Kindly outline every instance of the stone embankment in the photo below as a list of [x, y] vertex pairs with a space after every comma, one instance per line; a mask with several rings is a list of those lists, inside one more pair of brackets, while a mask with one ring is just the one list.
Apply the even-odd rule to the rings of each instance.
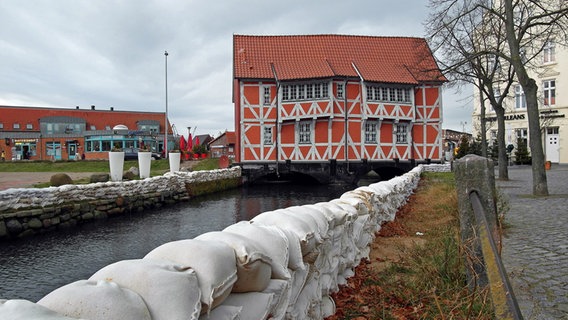
[[[156, 248], [140, 259], [123, 260], [104, 267], [87, 279], [74, 282], [56, 289], [35, 303], [25, 300], [0, 300], [0, 318], [35, 316], [40, 319], [154, 319], [322, 319], [336, 311], [330, 295], [353, 274], [353, 268], [368, 256], [374, 236], [384, 222], [393, 220], [397, 211], [407, 200], [417, 186], [425, 166], [418, 166], [405, 175], [346, 192], [339, 198], [328, 202], [285, 208], [262, 213], [251, 220], [238, 222], [221, 231], [207, 232], [195, 238], [168, 242]], [[431, 171], [448, 171], [449, 167], [435, 167]]]
[[158, 208], [165, 205], [188, 200], [191, 196], [200, 194], [202, 189], [212, 192], [239, 186], [241, 173], [239, 166], [234, 168], [206, 171], [183, 172], [167, 173], [163, 175], [140, 180], [117, 182], [94, 183], [82, 185], [65, 185], [60, 187], [38, 188], [22, 188], [0, 191], [0, 240], [22, 237], [55, 230], [68, 228], [97, 219], [104, 219], [114, 215], [139, 212], [149, 209]]

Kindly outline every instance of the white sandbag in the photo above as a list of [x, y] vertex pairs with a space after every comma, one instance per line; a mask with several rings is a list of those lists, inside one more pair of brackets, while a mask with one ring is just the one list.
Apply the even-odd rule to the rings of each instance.
[[326, 217], [332, 218], [334, 222], [334, 226], [342, 225], [346, 222], [349, 214], [346, 210], [336, 203], [332, 202], [320, 202], [315, 204], [316, 207], [324, 208], [326, 213]]
[[234, 320], [245, 319], [240, 317], [240, 314], [243, 308], [239, 306], [219, 305], [209, 312], [209, 314], [204, 314], [200, 316], [199, 320]]
[[323, 213], [322, 210], [317, 208], [312, 205], [304, 205], [300, 206], [295, 206], [287, 208], [285, 210], [292, 213], [302, 219], [303, 219], [313, 227], [317, 228], [315, 229], [320, 238], [319, 243], [320, 243], [326, 240], [328, 236], [328, 232], [330, 228], [330, 223]]
[[204, 305], [202, 308], [203, 313], [221, 303], [226, 296], [231, 292], [233, 286], [237, 279], [237, 272], [235, 252], [232, 248], [223, 242], [215, 241], [206, 241], [191, 239], [186, 239], [166, 243], [156, 248], [147, 254], [144, 259], [168, 260], [178, 264], [191, 267], [196, 272], [201, 293], [201, 300]]
[[290, 278], [290, 274], [288, 268], [287, 269], [289, 258], [289, 248], [288, 239], [284, 233], [277, 227], [264, 225], [256, 223], [256, 224], [246, 221], [242, 221], [229, 226], [222, 231], [224, 232], [235, 233], [243, 236], [247, 238], [256, 240], [257, 242], [263, 250], [269, 257], [271, 259], [272, 273], [271, 277], [277, 279], [282, 279], [286, 280]]
[[281, 229], [286, 229], [296, 233], [300, 241], [300, 245], [303, 256], [304, 255], [313, 250], [314, 250], [317, 244], [322, 239], [316, 234], [317, 228], [298, 217], [295, 217], [284, 209], [279, 209], [277, 210], [264, 212], [254, 217], [251, 221], [251, 223], [259, 223], [264, 225], [277, 227]]
[[270, 314], [270, 306], [274, 295], [270, 293], [251, 292], [247, 293], [231, 293], [223, 303], [223, 305], [242, 307], [240, 318], [248, 320], [266, 320]]
[[288, 229], [281, 229], [282, 233], [286, 236], [288, 240], [289, 250], [289, 255], [288, 268], [291, 270], [303, 269], [305, 266], [303, 259], [301, 244], [300, 239], [297, 234], [292, 231]]
[[77, 318], [73, 318], [67, 317], [43, 306], [27, 300], [17, 299], [13, 299], [9, 300], [0, 300], [0, 319], [7, 320], [31, 320], [29, 319], [38, 320], [77, 320]]
[[131, 290], [125, 288], [121, 288], [118, 284], [108, 281], [98, 281], [80, 280], [58, 288], [38, 301], [38, 304], [48, 308], [66, 316], [77, 318], [82, 318], [92, 320], [106, 320], [110, 319], [133, 320], [151, 320], [151, 315], [143, 299], [136, 293]]
[[336, 306], [334, 301], [329, 295], [325, 295], [322, 299], [321, 303], [322, 317], [325, 318], [329, 317], [335, 314], [336, 310]]
[[291, 277], [289, 285], [290, 291], [289, 305], [295, 305], [302, 289], [306, 283], [309, 271], [309, 266], [307, 265], [302, 269], [298, 269], [291, 272]]
[[201, 311], [201, 293], [195, 271], [188, 266], [176, 265], [169, 261], [146, 259], [138, 259], [136, 260], [123, 260], [104, 267], [91, 276], [89, 280], [95, 281], [102, 280], [112, 281], [123, 287], [138, 293], [146, 303], [153, 320], [178, 320], [198, 319]]
[[365, 215], [369, 214], [370, 206], [369, 200], [360, 193], [354, 191], [350, 191], [340, 195], [342, 196], [338, 199], [343, 201], [356, 208], [357, 212], [357, 215]]
[[214, 231], [199, 235], [195, 240], [212, 241], [220, 241], [230, 246], [235, 252], [237, 260], [237, 280], [233, 286], [232, 291], [240, 293], [247, 292], [255, 292], [262, 291], [267, 287], [271, 277], [272, 272], [271, 259], [261, 248], [257, 241], [238, 234], [219, 231]]
[[284, 319], [286, 312], [288, 306], [290, 302], [290, 284], [287, 280], [273, 279], [270, 282], [270, 283], [266, 289], [262, 293], [274, 294], [270, 308], [270, 320], [277, 320]]

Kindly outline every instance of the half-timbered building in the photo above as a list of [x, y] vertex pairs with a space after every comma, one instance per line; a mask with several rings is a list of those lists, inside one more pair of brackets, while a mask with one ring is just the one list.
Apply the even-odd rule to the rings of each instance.
[[394, 168], [408, 168], [420, 162], [434, 162], [443, 160], [442, 113], [441, 85], [447, 80], [440, 71], [425, 40], [421, 38], [331, 35], [261, 36], [234, 35], [234, 69], [233, 98], [235, 114], [236, 150], [235, 161], [245, 169], [262, 167], [261, 172], [278, 174], [292, 170], [316, 176], [320, 182], [337, 175], [347, 175], [372, 169], [385, 175]]

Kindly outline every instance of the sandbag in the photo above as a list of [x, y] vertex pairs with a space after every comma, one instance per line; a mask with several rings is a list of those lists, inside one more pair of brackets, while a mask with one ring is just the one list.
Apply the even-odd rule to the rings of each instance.
[[266, 289], [261, 293], [273, 294], [273, 298], [270, 307], [271, 312], [270, 313], [270, 320], [277, 320], [284, 319], [286, 312], [288, 306], [290, 302], [290, 296], [291, 292], [290, 288], [290, 284], [288, 281], [277, 279], [272, 279]]
[[66, 316], [77, 318], [82, 318], [92, 320], [106, 320], [110, 319], [133, 320], [151, 320], [151, 315], [143, 299], [136, 293], [129, 289], [121, 288], [117, 283], [102, 280], [98, 281], [80, 280], [58, 288], [38, 301], [38, 304], [48, 308]]
[[225, 297], [231, 292], [233, 286], [237, 279], [236, 257], [233, 249], [223, 242], [217, 241], [205, 241], [193, 239], [186, 239], [166, 243], [156, 248], [147, 254], [144, 259], [168, 260], [181, 265], [188, 266], [195, 270], [201, 292], [202, 313], [206, 312], [222, 302]]
[[29, 319], [38, 320], [77, 320], [77, 318], [73, 318], [67, 317], [43, 306], [27, 300], [20, 299], [2, 300], [0, 298], [0, 319], [7, 320], [31, 320]]
[[307, 254], [315, 249], [317, 243], [321, 242], [321, 238], [317, 233], [317, 228], [313, 222], [310, 224], [300, 217], [293, 215], [285, 209], [279, 209], [277, 210], [264, 212], [254, 217], [251, 221], [251, 223], [261, 224], [289, 230], [297, 235], [300, 241], [301, 250], [303, 255]]
[[195, 240], [212, 241], [220, 241], [230, 246], [235, 252], [237, 260], [237, 279], [231, 291], [239, 293], [263, 291], [268, 285], [272, 272], [271, 259], [260, 247], [256, 240], [234, 233], [217, 231], [213, 231], [197, 236]]
[[271, 260], [272, 271], [271, 278], [286, 280], [290, 278], [290, 274], [288, 268], [287, 269], [289, 258], [289, 248], [288, 239], [282, 231], [277, 227], [251, 223], [247, 221], [242, 221], [229, 226], [222, 231], [241, 235], [247, 238], [256, 240], [259, 245], [270, 258]]
[[204, 314], [200, 316], [199, 320], [235, 320], [244, 319], [239, 316], [243, 308], [239, 306], [219, 305], [209, 312], [209, 314]]
[[104, 267], [88, 278], [94, 281], [103, 280], [112, 281], [139, 294], [146, 303], [153, 320], [177, 320], [198, 319], [201, 311], [201, 293], [195, 271], [188, 266], [176, 265], [169, 261], [146, 259], [139, 259], [135, 260], [123, 260]]
[[231, 293], [223, 303], [223, 305], [242, 307], [240, 318], [248, 320], [263, 320], [267, 319], [271, 312], [270, 307], [274, 294], [255, 292], [250, 292], [248, 293]]

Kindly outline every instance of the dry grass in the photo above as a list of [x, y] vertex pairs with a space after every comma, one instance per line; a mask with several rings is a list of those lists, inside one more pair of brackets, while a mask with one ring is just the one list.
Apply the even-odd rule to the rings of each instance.
[[463, 251], [459, 243], [459, 230], [457, 197], [455, 192], [453, 174], [449, 173], [426, 173], [423, 177], [417, 191], [399, 211], [395, 220], [384, 225], [372, 245], [370, 259], [361, 263], [356, 270], [356, 275], [333, 296], [337, 306], [337, 313], [327, 320], [353, 319], [491, 319], [490, 306], [486, 299], [486, 292], [469, 292], [466, 283]]

